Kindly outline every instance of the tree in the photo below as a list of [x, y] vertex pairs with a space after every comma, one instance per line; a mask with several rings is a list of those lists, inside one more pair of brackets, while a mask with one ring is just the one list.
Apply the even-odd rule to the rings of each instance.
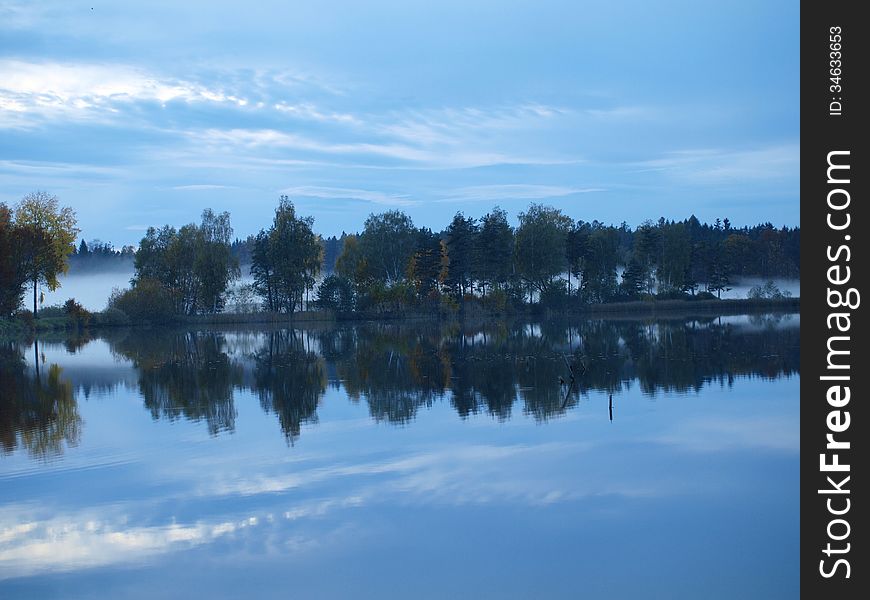
[[268, 231], [261, 231], [257, 238], [253, 254], [251, 270], [255, 280], [255, 288], [267, 301], [270, 310], [292, 313], [302, 304], [305, 294], [313, 287], [322, 265], [323, 247], [319, 236], [313, 232], [314, 219], [310, 217], [298, 218], [293, 204], [287, 196], [281, 195], [272, 226]]
[[237, 279], [240, 275], [238, 260], [232, 255], [230, 244], [233, 230], [230, 224], [230, 216], [227, 211], [217, 215], [210, 208], [202, 212], [202, 221], [197, 238], [197, 246], [194, 264], [194, 269], [199, 287], [198, 296], [198, 307], [201, 312], [212, 313], [220, 312], [224, 308], [227, 290], [231, 281]]
[[364, 289], [372, 278], [368, 263], [360, 247], [359, 238], [357, 235], [348, 235], [345, 239], [342, 251], [336, 262], [336, 271], [341, 275], [353, 281], [359, 290]]
[[662, 258], [657, 270], [657, 276], [659, 283], [659, 293], [671, 291], [685, 292], [690, 286], [691, 246], [689, 236], [684, 225], [680, 222], [663, 225], [661, 233], [662, 247]]
[[661, 262], [661, 231], [650, 221], [645, 221], [635, 232], [632, 262], [634, 263], [633, 268], [640, 277], [647, 294], [653, 294], [655, 286], [655, 266]]
[[360, 249], [373, 277], [377, 280], [388, 284], [400, 281], [404, 278], [410, 258], [416, 250], [417, 232], [410, 217], [397, 209], [376, 215], [370, 215], [365, 222], [364, 230], [359, 239]]
[[278, 311], [278, 306], [275, 287], [275, 271], [271, 251], [269, 233], [262, 229], [254, 239], [252, 248], [250, 273], [253, 278], [253, 290], [264, 302], [269, 311]]
[[726, 255], [725, 247], [723, 243], [718, 243], [713, 246], [709, 255], [709, 260], [707, 284], [707, 291], [712, 292], [716, 292], [717, 298], [721, 298], [721, 292], [730, 290], [731, 281], [729, 267]]
[[617, 290], [618, 234], [616, 229], [612, 227], [606, 227], [595, 221], [590, 226], [591, 230], [586, 240], [584, 253], [580, 269], [580, 293], [583, 300], [588, 302], [599, 303], [607, 302], [613, 297]]
[[68, 207], [59, 208], [57, 197], [41, 190], [26, 195], [16, 207], [15, 216], [16, 225], [20, 233], [20, 264], [24, 274], [33, 287], [33, 303], [34, 317], [37, 313], [38, 288], [41, 283], [53, 291], [60, 286], [58, 275], [68, 270], [67, 258], [75, 249], [74, 242], [80, 230], [76, 228], [76, 216], [72, 208]]
[[427, 228], [419, 229], [418, 249], [414, 254], [409, 264], [408, 277], [415, 287], [419, 298], [423, 300], [432, 296], [437, 296], [441, 284], [445, 274], [442, 268], [442, 258], [446, 251], [446, 245], [437, 235]]
[[232, 230], [229, 213], [215, 214], [210, 208], [202, 212], [202, 225], [188, 224], [178, 230], [167, 225], [159, 229], [149, 228], [142, 240], [134, 262], [136, 272], [133, 282], [135, 287], [145, 281], [156, 282], [165, 289], [171, 298], [176, 314], [214, 313], [223, 310], [229, 285], [240, 276], [238, 260], [232, 253], [230, 245]]
[[533, 203], [526, 212], [518, 214], [520, 223], [516, 233], [516, 261], [518, 273], [524, 281], [539, 292], [543, 292], [553, 281], [555, 277], [565, 271], [567, 266], [566, 249], [568, 233], [574, 223], [558, 209]]
[[449, 264], [449, 269], [445, 284], [457, 298], [463, 298], [467, 289], [470, 289], [473, 277], [473, 263], [475, 243], [478, 232], [478, 226], [473, 218], [466, 218], [462, 212], [457, 212], [452, 221], [445, 231], [445, 239]]
[[475, 269], [475, 277], [484, 287], [484, 296], [486, 292], [485, 286], [496, 287], [503, 285], [511, 278], [513, 270], [514, 236], [513, 228], [508, 224], [506, 212], [497, 206], [480, 220], [480, 228], [476, 240], [474, 265]]
[[353, 310], [355, 305], [353, 282], [343, 276], [332, 273], [325, 277], [319, 286], [317, 292], [317, 305], [321, 308], [334, 310], [338, 312], [349, 312]]
[[28, 277], [21, 264], [21, 240], [20, 231], [15, 225], [12, 211], [4, 204], [0, 203], [0, 316], [8, 316], [19, 308], [22, 302]]

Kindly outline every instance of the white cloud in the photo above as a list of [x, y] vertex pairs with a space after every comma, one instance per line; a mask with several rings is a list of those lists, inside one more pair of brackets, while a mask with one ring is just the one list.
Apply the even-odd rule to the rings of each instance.
[[377, 191], [334, 187], [312, 186], [295, 186], [283, 189], [279, 191], [292, 197], [296, 196], [332, 199], [357, 199], [376, 204], [394, 206], [408, 206], [420, 203], [411, 199], [406, 195], [389, 194]]
[[181, 185], [173, 186], [171, 189], [179, 191], [198, 191], [205, 190], [228, 189], [235, 186], [231, 186], [216, 184], [189, 184], [187, 185]]
[[527, 184], [500, 184], [498, 185], [487, 185], [463, 187], [452, 191], [440, 202], [493, 201], [519, 199], [527, 200], [560, 197], [576, 194], [603, 192], [607, 189], [591, 187], [587, 188], [563, 186], [558, 186]]
[[799, 144], [782, 144], [744, 150], [704, 149], [693, 149], [671, 152], [659, 158], [635, 163], [643, 171], [661, 171], [688, 183], [701, 184], [736, 183], [759, 180], [786, 179], [796, 177], [799, 171], [800, 151]]

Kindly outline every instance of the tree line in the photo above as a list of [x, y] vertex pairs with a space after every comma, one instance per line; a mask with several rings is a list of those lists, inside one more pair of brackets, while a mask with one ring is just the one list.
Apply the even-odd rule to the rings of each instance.
[[[100, 242], [74, 244], [78, 231], [71, 208], [59, 208], [55, 197], [40, 192], [28, 195], [14, 210], [0, 206], [0, 309], [5, 316], [20, 307], [26, 286], [33, 287], [35, 313], [39, 284], [54, 289], [69, 262], [132, 257], [135, 270], [131, 288], [113, 293], [108, 306], [136, 320], [163, 321], [173, 316], [218, 313], [231, 304], [287, 314], [313, 307], [345, 312], [384, 313], [410, 309], [445, 311], [463, 310], [470, 301], [496, 311], [519, 309], [532, 305], [563, 309], [578, 305], [653, 298], [720, 297], [739, 276], [796, 277], [799, 271], [800, 229], [763, 224], [736, 229], [727, 218], [703, 225], [698, 219], [647, 221], [635, 228], [575, 220], [556, 208], [534, 203], [518, 215], [518, 226], [510, 225], [506, 211], [496, 207], [478, 219], [458, 211], [443, 231], [416, 226], [408, 215], [398, 209], [368, 216], [361, 232], [324, 239], [316, 233], [313, 217], [299, 215], [291, 199], [281, 195], [270, 226], [244, 240], [234, 239], [229, 214], [204, 210], [200, 224], [148, 229], [135, 252], [130, 246], [118, 251]], [[235, 286], [244, 265], [253, 282]]]

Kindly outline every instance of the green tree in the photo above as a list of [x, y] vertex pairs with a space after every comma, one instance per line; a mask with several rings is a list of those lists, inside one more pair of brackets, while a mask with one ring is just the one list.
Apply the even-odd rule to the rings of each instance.
[[345, 239], [342, 250], [336, 262], [336, 271], [341, 275], [353, 281], [359, 290], [363, 290], [372, 278], [368, 263], [360, 247], [359, 238], [357, 235], [348, 235]]
[[655, 266], [660, 263], [661, 251], [661, 231], [650, 221], [646, 221], [635, 231], [632, 261], [634, 263], [633, 268], [640, 276], [646, 293], [651, 294], [655, 292]]
[[17, 206], [15, 212], [15, 220], [20, 236], [20, 265], [27, 280], [33, 285], [33, 297], [34, 317], [37, 313], [38, 290], [40, 283], [53, 291], [60, 286], [58, 275], [68, 270], [67, 258], [75, 249], [74, 242], [80, 230], [76, 228], [76, 216], [72, 208], [68, 207], [59, 208], [57, 197], [41, 190], [26, 195]]
[[467, 291], [471, 289], [473, 278], [473, 269], [474, 251], [479, 230], [475, 220], [464, 216], [462, 212], [457, 212], [452, 221], [445, 231], [445, 240], [449, 265], [449, 269], [445, 284], [457, 298], [462, 299]]
[[721, 298], [721, 292], [730, 290], [731, 280], [731, 276], [724, 243], [717, 243], [712, 248], [709, 254], [709, 259], [707, 283], [707, 291], [717, 293], [717, 298]]
[[317, 296], [316, 300], [317, 304], [320, 308], [334, 310], [338, 312], [350, 312], [354, 310], [355, 304], [355, 296], [353, 283], [350, 279], [334, 273], [331, 273], [324, 278], [317, 289]]
[[233, 256], [230, 246], [233, 230], [230, 224], [230, 216], [227, 211], [216, 215], [210, 208], [202, 212], [202, 222], [199, 229], [194, 265], [194, 270], [198, 285], [198, 308], [200, 312], [215, 313], [222, 311], [225, 304], [227, 291], [231, 282], [240, 276], [238, 259]]
[[410, 217], [397, 209], [376, 215], [370, 215], [365, 222], [364, 229], [359, 239], [360, 249], [373, 277], [377, 280], [388, 284], [400, 281], [405, 277], [409, 262], [416, 249], [417, 231]]
[[409, 280], [414, 284], [418, 296], [421, 300], [437, 296], [444, 275], [442, 267], [443, 257], [446, 252], [445, 245], [437, 234], [428, 229], [424, 228], [419, 230], [418, 247], [409, 264], [408, 275]]
[[685, 227], [682, 223], [671, 223], [663, 226], [661, 231], [662, 245], [662, 258], [657, 270], [657, 277], [659, 284], [658, 293], [673, 291], [683, 292], [689, 289], [691, 258], [691, 246], [690, 239]]
[[251, 270], [255, 280], [255, 288], [267, 301], [271, 310], [293, 314], [300, 307], [307, 292], [312, 289], [322, 265], [323, 247], [319, 236], [313, 232], [313, 217], [297, 217], [294, 205], [287, 196], [280, 196], [272, 227], [267, 231], [261, 231], [255, 244]]
[[12, 211], [4, 204], [0, 203], [0, 316], [8, 316], [20, 307], [23, 298], [28, 276], [22, 267], [21, 254], [21, 240], [20, 231], [15, 225]]
[[573, 224], [571, 220], [557, 209], [532, 203], [526, 212], [518, 214], [520, 223], [516, 233], [516, 261], [518, 273], [527, 284], [541, 293], [553, 283], [554, 278], [564, 272], [567, 267], [566, 249], [568, 234]]
[[585, 245], [585, 250], [580, 270], [580, 289], [581, 297], [585, 302], [602, 303], [611, 300], [617, 290], [618, 234], [616, 229], [612, 227], [606, 227], [595, 221], [591, 226]]
[[475, 278], [482, 284], [484, 296], [488, 284], [490, 288], [502, 286], [509, 281], [513, 274], [514, 232], [507, 220], [507, 216], [505, 211], [496, 206], [487, 214], [481, 218], [479, 232], [476, 238], [475, 255]]
[[229, 284], [240, 276], [238, 260], [233, 256], [230, 245], [232, 232], [229, 213], [215, 214], [210, 208], [202, 212], [202, 225], [188, 224], [177, 230], [167, 225], [159, 229], [149, 228], [136, 253], [134, 264], [136, 271], [133, 282], [135, 287], [145, 281], [156, 282], [167, 291], [172, 300], [175, 314], [215, 313], [224, 309]]

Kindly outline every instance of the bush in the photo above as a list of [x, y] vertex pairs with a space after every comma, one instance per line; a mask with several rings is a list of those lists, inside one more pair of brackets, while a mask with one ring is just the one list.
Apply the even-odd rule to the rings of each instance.
[[79, 329], [84, 329], [88, 327], [92, 318], [92, 314], [73, 298], [69, 298], [65, 303], [63, 309], [65, 313], [74, 323]]
[[14, 318], [20, 320], [27, 328], [32, 329], [34, 325], [34, 317], [33, 312], [27, 309], [20, 309], [14, 314]]
[[779, 299], [791, 297], [791, 293], [787, 291], [783, 292], [774, 284], [772, 280], [768, 280], [764, 285], [755, 285], [748, 291], [747, 296], [750, 299]]
[[113, 290], [109, 300], [109, 309], [116, 309], [126, 314], [133, 323], [164, 323], [175, 319], [174, 306], [170, 292], [154, 279], [140, 279], [133, 288], [125, 290]]
[[717, 296], [709, 291], [703, 291], [696, 294], [693, 298], [696, 300], [716, 300]]
[[354, 284], [347, 278], [334, 274], [329, 274], [321, 283], [317, 290], [317, 295], [316, 304], [321, 308], [334, 310], [338, 312], [349, 312], [354, 310], [355, 304]]
[[51, 305], [39, 309], [37, 314], [38, 318], [55, 318], [68, 316], [64, 306], [58, 305]]
[[101, 312], [94, 314], [94, 322], [101, 326], [125, 326], [130, 324], [130, 317], [124, 312], [117, 308], [110, 307]]
[[669, 290], [656, 294], [656, 298], [659, 300], [683, 300], [691, 298], [687, 293], [677, 290]]

